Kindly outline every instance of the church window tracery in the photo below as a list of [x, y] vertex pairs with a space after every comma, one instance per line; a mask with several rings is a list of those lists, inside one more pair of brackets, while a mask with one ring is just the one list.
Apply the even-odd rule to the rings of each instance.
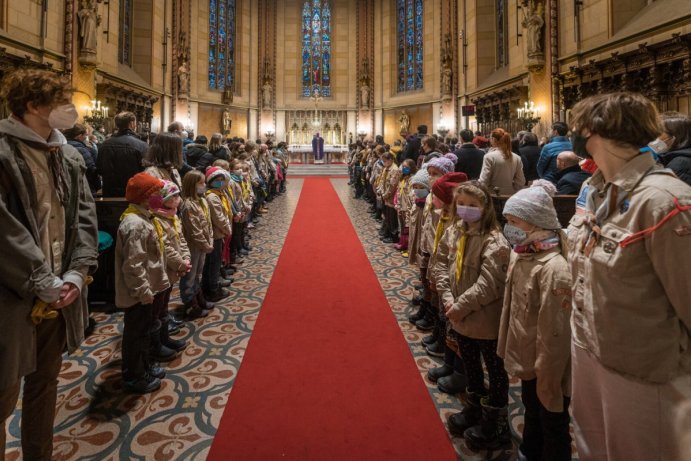
[[402, 92], [423, 89], [423, 72], [423, 0], [396, 0], [397, 22], [397, 86], [398, 92]]
[[308, 0], [303, 3], [302, 14], [302, 48], [301, 52], [302, 70], [302, 96], [306, 97], [315, 96], [327, 97], [331, 96], [330, 76], [331, 60], [331, 11], [328, 0]]
[[236, 0], [210, 0], [209, 19], [209, 65], [208, 74], [209, 88], [221, 90], [227, 87], [234, 88], [235, 78], [235, 46], [236, 24]]

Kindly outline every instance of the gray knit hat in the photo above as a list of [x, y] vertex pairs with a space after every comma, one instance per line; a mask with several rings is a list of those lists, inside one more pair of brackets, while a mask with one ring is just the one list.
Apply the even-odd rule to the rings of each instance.
[[411, 185], [419, 184], [423, 186], [427, 189], [430, 189], [429, 174], [426, 168], [422, 168], [411, 178]]
[[561, 225], [557, 217], [552, 198], [546, 189], [540, 185], [536, 185], [529, 188], [520, 190], [509, 198], [504, 206], [502, 213], [505, 216], [510, 214], [531, 224], [547, 230], [554, 230], [561, 229]]

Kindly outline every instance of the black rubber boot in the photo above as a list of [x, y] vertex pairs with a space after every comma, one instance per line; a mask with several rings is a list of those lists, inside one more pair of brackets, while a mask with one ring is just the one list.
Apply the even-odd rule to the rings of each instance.
[[442, 366], [434, 368], [428, 370], [427, 376], [430, 381], [435, 383], [441, 378], [450, 375], [453, 371], [453, 367], [455, 352], [448, 347], [445, 347], [444, 362]]
[[481, 400], [482, 396], [479, 394], [469, 392], [464, 407], [461, 412], [450, 415], [447, 420], [448, 431], [454, 436], [459, 437], [463, 437], [466, 430], [480, 423], [481, 417]]
[[465, 370], [462, 358], [457, 354], [454, 353], [453, 368], [454, 369], [453, 373], [446, 377], [440, 379], [437, 383], [440, 391], [446, 393], [453, 395], [463, 392], [465, 390], [467, 383], [467, 379], [465, 374]]
[[510, 430], [508, 424], [508, 411], [507, 407], [498, 408], [490, 406], [486, 404], [486, 399], [482, 399], [482, 408], [481, 412], [482, 414], [480, 423], [468, 429], [463, 434], [469, 448], [476, 451], [483, 450], [494, 450], [506, 445], [510, 444], [511, 440]]
[[421, 320], [424, 316], [425, 311], [424, 306], [420, 303], [418, 303], [418, 307], [417, 311], [409, 316], [408, 317], [408, 321], [413, 324], [416, 324], [417, 321]]
[[425, 312], [425, 314], [423, 318], [415, 323], [415, 325], [419, 330], [424, 331], [429, 331], [435, 329], [436, 321], [437, 316], [435, 314], [429, 302], [423, 300], [422, 302]]

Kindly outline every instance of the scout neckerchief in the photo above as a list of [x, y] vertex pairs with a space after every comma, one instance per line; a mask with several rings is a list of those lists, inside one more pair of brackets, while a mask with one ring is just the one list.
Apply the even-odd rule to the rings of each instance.
[[211, 220], [210, 213], [208, 206], [208, 204], [205, 199], [201, 196], [200, 195], [197, 199], [197, 200], [203, 211], [206, 220], [208, 224], [212, 224]]
[[434, 243], [433, 248], [433, 254], [436, 255], [438, 247], [445, 229], [444, 223], [450, 220], [452, 218], [445, 216], [442, 214], [436, 227]]
[[[162, 256], [164, 253], [164, 245], [163, 230], [159, 222], [154, 219], [150, 220], [153, 224], [156, 231], [159, 243], [160, 250]], [[140, 216], [147, 217], [146, 216], [141, 209], [132, 204], [130, 204], [120, 217], [120, 221], [123, 221], [128, 215], [135, 214]]]
[[461, 229], [459, 238], [457, 243], [457, 247], [455, 263], [455, 278], [457, 284], [461, 279], [465, 249], [467, 241], [467, 235], [465, 231]]
[[227, 217], [232, 215], [231, 211], [231, 207], [227, 196], [221, 191], [217, 189], [209, 189], [211, 190], [207, 191], [207, 197], [211, 194], [217, 195], [220, 198], [222, 205]]

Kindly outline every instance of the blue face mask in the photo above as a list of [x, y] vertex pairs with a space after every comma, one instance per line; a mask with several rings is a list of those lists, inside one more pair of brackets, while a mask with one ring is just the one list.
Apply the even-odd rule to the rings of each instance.
[[210, 185], [212, 188], [219, 189], [224, 187], [225, 183], [223, 180], [215, 180], [217, 181], [213, 181]]
[[422, 199], [426, 198], [429, 194], [429, 191], [426, 189], [415, 189], [415, 194], [418, 199]]
[[402, 168], [402, 172], [405, 176], [406, 175], [410, 174], [411, 171], [409, 167], [404, 167]]
[[511, 224], [507, 223], [504, 227], [503, 233], [511, 245], [515, 246], [520, 244], [525, 241], [528, 236], [527, 232]]

